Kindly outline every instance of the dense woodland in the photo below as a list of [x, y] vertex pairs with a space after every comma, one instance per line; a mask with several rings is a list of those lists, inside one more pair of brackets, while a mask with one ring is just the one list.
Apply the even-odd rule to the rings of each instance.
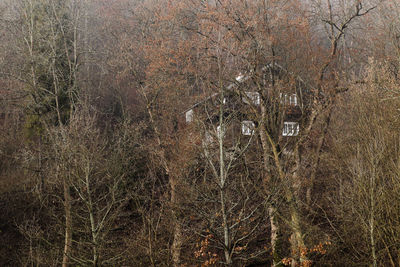
[[[400, 3], [395, 0], [59, 0], [0, 0], [0, 266], [375, 266], [400, 266]], [[282, 118], [287, 111], [281, 101], [282, 92], [294, 89], [299, 80], [306, 91], [307, 105], [300, 110], [302, 118], [297, 136], [282, 138]], [[250, 136], [229, 134], [245, 112], [254, 124]], [[247, 99], [247, 104], [235, 112], [227, 110], [226, 95]], [[264, 66], [279, 66], [286, 74], [285, 78], [270, 75], [266, 84]], [[185, 110], [202, 101], [206, 104], [198, 108], [190, 124], [185, 122]], [[246, 96], [246, 90], [257, 91], [260, 97], [257, 108]], [[246, 83], [238, 83], [246, 73]]]

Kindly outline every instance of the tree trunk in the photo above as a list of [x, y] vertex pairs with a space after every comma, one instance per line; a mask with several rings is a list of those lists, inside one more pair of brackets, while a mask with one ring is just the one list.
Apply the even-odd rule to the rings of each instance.
[[298, 205], [300, 198], [300, 193], [302, 181], [300, 176], [299, 178], [299, 173], [301, 161], [299, 153], [299, 143], [295, 147], [293, 152], [295, 161], [294, 164], [291, 177], [291, 188], [287, 190], [287, 199], [289, 203], [290, 207], [291, 225], [292, 230], [291, 243], [292, 256], [294, 260], [292, 264], [297, 264], [297, 261], [300, 261], [300, 265], [304, 262], [308, 260], [305, 250], [306, 249], [304, 241], [302, 229], [300, 221], [300, 213]]
[[170, 201], [172, 206], [173, 211], [174, 229], [174, 233], [172, 247], [171, 246], [172, 254], [172, 258], [173, 266], [176, 267], [180, 266], [180, 258], [182, 242], [182, 229], [178, 216], [176, 212], [176, 208], [178, 203], [177, 190], [177, 183], [176, 179], [177, 178], [172, 175], [170, 175], [171, 197]]
[[293, 260], [292, 262], [292, 266], [298, 266], [298, 261], [300, 261], [300, 264], [305, 261], [307, 260], [307, 255], [303, 252], [305, 248], [303, 236], [300, 223], [300, 218], [297, 205], [296, 206], [296, 202], [294, 198], [293, 197], [290, 201], [290, 210], [291, 222], [292, 234], [290, 240], [292, 255]]
[[271, 235], [270, 233], [271, 245], [271, 251], [273, 259], [273, 265], [271, 266], [278, 266], [281, 260], [280, 252], [279, 249], [279, 245], [278, 240], [279, 242], [278, 236], [279, 230], [279, 226], [276, 220], [276, 209], [273, 205], [268, 208], [269, 217], [270, 221], [270, 227]]
[[98, 264], [98, 259], [99, 257], [97, 247], [97, 235], [95, 217], [92, 198], [91, 193], [91, 186], [89, 178], [89, 171], [90, 167], [88, 164], [87, 168], [87, 172], [85, 176], [85, 181], [87, 193], [87, 204], [89, 212], [90, 223], [91, 227], [92, 242], [92, 246], [93, 256], [92, 254], [93, 262], [93, 266], [96, 267]]
[[371, 251], [373, 261], [372, 265], [373, 267], [377, 267], [376, 243], [375, 238], [375, 200], [375, 188], [376, 184], [375, 179], [376, 172], [375, 171], [375, 166], [373, 166], [373, 170], [370, 179], [370, 206], [370, 213], [369, 228]]
[[180, 223], [179, 219], [176, 213], [176, 209], [179, 201], [177, 195], [177, 185], [178, 181], [176, 176], [172, 173], [166, 157], [166, 153], [161, 141], [161, 134], [155, 120], [153, 112], [151, 106], [150, 101], [147, 96], [147, 95], [143, 89], [142, 93], [147, 103], [147, 111], [149, 115], [151, 124], [155, 132], [156, 136], [157, 143], [159, 148], [159, 155], [160, 159], [165, 171], [168, 176], [171, 189], [171, 195], [170, 202], [172, 207], [173, 213], [174, 229], [173, 242], [171, 247], [172, 253], [172, 258], [173, 266], [177, 267], [180, 266], [180, 258], [182, 242], [182, 227]]
[[228, 266], [232, 264], [232, 260], [230, 250], [230, 242], [231, 244], [229, 233], [229, 228], [226, 211], [225, 203], [225, 199], [223, 189], [222, 187], [220, 191], [221, 201], [221, 209], [223, 221], [224, 239], [224, 251], [225, 261], [225, 265], [229, 265]]
[[315, 180], [316, 174], [318, 170], [319, 162], [320, 164], [321, 150], [323, 145], [328, 131], [331, 119], [335, 101], [333, 101], [328, 109], [328, 114], [324, 122], [322, 133], [319, 137], [318, 140], [317, 147], [314, 153], [313, 161], [312, 162], [310, 178], [306, 193], [306, 202], [309, 207], [311, 205], [312, 197], [312, 190]]
[[[224, 245], [225, 265], [231, 265], [232, 263], [230, 247], [231, 243], [229, 232], [229, 228], [226, 210], [225, 197], [225, 185], [226, 177], [225, 162], [225, 158], [224, 141], [225, 127], [223, 119], [224, 110], [224, 106], [225, 105], [221, 104], [219, 112], [219, 124], [220, 130], [218, 133], [219, 152], [219, 160], [220, 170], [219, 174], [220, 192], [221, 210], [223, 222], [224, 240]], [[224, 90], [222, 85], [220, 85], [220, 97], [221, 103], [223, 103], [224, 99]]]
[[[268, 209], [270, 225], [270, 233], [271, 251], [273, 258], [273, 266], [278, 266], [281, 260], [281, 254], [280, 256], [279, 246], [280, 240], [278, 240], [279, 226], [276, 219], [276, 209], [272, 204]], [[260, 136], [263, 152], [263, 161], [265, 176], [265, 181], [264, 181], [266, 189], [266, 193], [268, 193], [268, 188], [271, 184], [270, 177], [269, 172], [270, 174], [269, 163], [269, 155], [268, 151], [269, 151], [268, 139], [266, 133], [264, 118], [266, 118], [266, 109], [263, 104], [261, 107], [262, 114], [262, 118], [260, 128]]]
[[72, 244], [72, 227], [71, 206], [71, 198], [70, 193], [69, 186], [65, 178], [64, 177], [63, 182], [64, 198], [65, 220], [65, 236], [64, 251], [63, 258], [62, 267], [66, 267], [69, 266], [69, 255], [71, 254]]

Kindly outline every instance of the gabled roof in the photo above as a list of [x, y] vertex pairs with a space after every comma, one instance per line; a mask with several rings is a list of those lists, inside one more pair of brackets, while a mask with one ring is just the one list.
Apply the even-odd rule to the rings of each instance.
[[[293, 76], [298, 82], [308, 88], [312, 89], [313, 87], [309, 86], [299, 75], [295, 75], [294, 73], [290, 72], [282, 66], [277, 63], [273, 62], [275, 63], [269, 63], [264, 66], [261, 70], [264, 72], [268, 70], [277, 70]], [[226, 89], [230, 91], [232, 90], [240, 84], [250, 79], [253, 75], [253, 71], [251, 71], [251, 72], [247, 74], [243, 74], [241, 73], [235, 78], [235, 82], [230, 83], [226, 88]], [[194, 104], [190, 107], [184, 110], [182, 113], [185, 113], [189, 111], [206, 102], [214, 97], [219, 95], [219, 93], [214, 93], [202, 100]]]

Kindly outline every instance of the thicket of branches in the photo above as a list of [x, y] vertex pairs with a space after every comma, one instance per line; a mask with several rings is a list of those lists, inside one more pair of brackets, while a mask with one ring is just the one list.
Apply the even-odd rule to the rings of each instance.
[[[400, 6], [396, 0], [375, 1], [293, 0], [286, 1], [244, 0], [193, 1], [189, 0], [3, 0], [0, 6], [0, 266], [349, 266], [400, 266], [400, 115], [399, 111], [400, 99]], [[298, 109], [300, 126], [298, 136], [282, 138], [283, 119], [289, 114], [281, 95], [300, 88], [306, 92]], [[246, 118], [254, 123], [249, 136], [241, 135], [240, 122]], [[197, 106], [190, 123], [185, 123], [185, 112], [196, 103], [202, 103]], [[258, 92], [259, 103], [254, 105], [247, 91]]]

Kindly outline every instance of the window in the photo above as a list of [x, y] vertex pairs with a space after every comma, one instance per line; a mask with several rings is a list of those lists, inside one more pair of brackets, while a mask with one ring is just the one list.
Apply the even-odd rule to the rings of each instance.
[[297, 96], [296, 94], [292, 94], [289, 98], [289, 104], [292, 105], [296, 106], [297, 104]]
[[185, 115], [186, 115], [186, 122], [189, 123], [193, 121], [194, 112], [191, 108], [191, 110], [187, 111]]
[[255, 126], [254, 122], [250, 121], [242, 121], [241, 128], [243, 136], [244, 135], [253, 135], [254, 133]]
[[236, 81], [240, 82], [244, 80], [243, 79], [246, 77], [240, 73], [236, 78]]
[[260, 105], [260, 96], [258, 92], [245, 92], [245, 93], [247, 97], [243, 97], [242, 100], [244, 103], [249, 104], [248, 98], [249, 99], [252, 103], [252, 104], [256, 105]]
[[280, 93], [281, 104], [286, 105], [291, 105], [296, 106], [298, 105], [297, 96], [296, 94], [288, 95], [289, 94], [284, 94]]
[[284, 122], [282, 135], [285, 136], [297, 136], [299, 132], [299, 124], [296, 122]]

